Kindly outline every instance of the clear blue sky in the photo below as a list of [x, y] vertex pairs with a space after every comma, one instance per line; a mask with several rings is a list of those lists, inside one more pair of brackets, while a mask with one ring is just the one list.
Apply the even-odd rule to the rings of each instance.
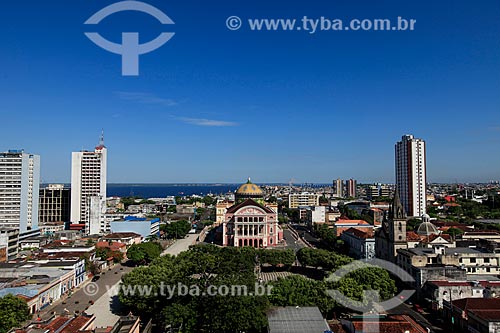
[[[3, 0], [0, 15], [0, 111], [1, 115], [0, 150], [19, 148], [41, 155], [43, 182], [70, 182], [71, 151], [93, 148], [103, 127], [108, 150], [108, 178], [110, 182], [240, 182], [250, 175], [256, 182], [286, 182], [292, 177], [299, 182], [329, 182], [335, 178], [356, 178], [362, 181], [394, 181], [394, 143], [409, 132], [427, 141], [428, 180], [437, 182], [468, 181], [486, 181], [500, 178], [500, 4], [498, 0], [473, 1], [387, 1], [317, 0], [297, 1], [243, 0], [239, 1], [147, 0], [176, 21], [174, 26], [164, 26], [148, 15], [135, 12], [119, 13], [107, 18], [94, 30], [113, 41], [120, 41], [122, 31], [139, 31], [142, 43], [151, 40], [162, 31], [172, 31], [177, 34], [159, 50], [140, 57], [140, 77], [121, 77], [120, 57], [100, 49], [83, 35], [89, 28], [82, 24], [93, 14], [115, 0]], [[415, 31], [398, 32], [330, 31], [311, 35], [304, 32], [252, 32], [246, 26], [237, 31], [228, 31], [224, 22], [232, 14], [243, 18], [299, 18], [303, 16], [348, 19], [407, 17], [417, 19]]]

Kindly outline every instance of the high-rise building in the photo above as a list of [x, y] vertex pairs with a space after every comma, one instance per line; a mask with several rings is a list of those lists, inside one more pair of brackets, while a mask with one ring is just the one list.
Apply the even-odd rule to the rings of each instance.
[[[72, 152], [71, 198], [71, 223], [85, 224], [86, 233], [90, 234], [90, 230], [94, 232], [96, 223], [95, 221], [97, 212], [91, 210], [99, 209], [99, 219], [104, 219], [104, 210], [106, 206], [107, 155], [107, 150], [104, 144], [103, 134], [98, 145], [94, 151], [88, 151]], [[91, 197], [98, 197], [102, 203], [97, 205], [95, 201], [97, 199]]]
[[17, 229], [22, 233], [31, 230], [38, 230], [38, 206], [40, 175], [40, 158], [38, 155], [28, 154], [21, 150], [9, 150], [8, 152], [0, 153], [0, 227]]
[[346, 187], [347, 197], [354, 198], [357, 196], [357, 192], [356, 189], [357, 185], [357, 181], [353, 179], [350, 179], [346, 181]]
[[65, 188], [63, 184], [50, 184], [46, 187], [39, 190], [39, 223], [55, 222], [59, 222], [61, 221], [66, 222], [70, 221], [70, 188]]
[[391, 187], [388, 185], [377, 183], [378, 184], [368, 185], [365, 190], [366, 194], [366, 196], [369, 200], [373, 200], [379, 197], [391, 197]]
[[293, 209], [298, 208], [302, 206], [319, 206], [319, 202], [320, 194], [305, 192], [301, 192], [303, 193], [290, 193], [289, 196], [289, 208]]
[[395, 144], [395, 160], [396, 182], [397, 189], [403, 205], [408, 216], [423, 216], [426, 212], [426, 148], [425, 141], [416, 138], [412, 135], [404, 135], [401, 140]]
[[334, 189], [334, 196], [338, 198], [343, 198], [344, 196], [344, 185], [343, 180], [339, 178], [340, 179], [335, 180], [333, 185]]

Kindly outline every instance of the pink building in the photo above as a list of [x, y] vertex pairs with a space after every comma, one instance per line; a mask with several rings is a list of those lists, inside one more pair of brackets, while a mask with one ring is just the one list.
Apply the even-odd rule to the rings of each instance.
[[223, 246], [237, 246], [235, 247], [249, 246], [259, 248], [265, 248], [278, 245], [282, 239], [282, 231], [278, 224], [277, 212], [270, 208], [257, 202], [252, 199], [246, 199], [246, 200], [227, 209], [223, 225]]

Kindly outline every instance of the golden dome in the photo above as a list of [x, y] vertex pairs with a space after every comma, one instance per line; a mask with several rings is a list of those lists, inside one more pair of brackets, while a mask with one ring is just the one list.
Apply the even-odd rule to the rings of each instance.
[[257, 185], [253, 184], [250, 180], [250, 177], [247, 182], [239, 187], [237, 191], [236, 190], [236, 195], [241, 196], [250, 197], [263, 196], [264, 194], [263, 190]]

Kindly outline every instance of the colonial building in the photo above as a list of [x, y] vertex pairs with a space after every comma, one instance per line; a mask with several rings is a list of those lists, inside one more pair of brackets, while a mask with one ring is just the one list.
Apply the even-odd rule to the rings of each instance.
[[222, 242], [223, 246], [235, 246], [240, 247], [245, 246], [249, 246], [261, 248], [272, 247], [278, 245], [282, 239], [282, 229], [278, 226], [277, 207], [275, 204], [266, 204], [263, 199], [264, 194], [261, 188], [249, 181], [240, 187], [236, 193], [236, 204], [226, 209], [224, 220], [222, 224]]
[[342, 233], [340, 237], [349, 247], [349, 254], [357, 259], [373, 259], [375, 256], [375, 239], [373, 234], [373, 230], [361, 230], [354, 228], [350, 228]]

